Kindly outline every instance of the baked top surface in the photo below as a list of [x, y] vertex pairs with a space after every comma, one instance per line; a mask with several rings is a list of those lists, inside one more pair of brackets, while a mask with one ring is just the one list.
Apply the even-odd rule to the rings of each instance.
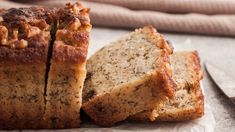
[[36, 63], [45, 62], [47, 57], [47, 51], [50, 39], [51, 39], [50, 34], [50, 30], [52, 23], [52, 14], [50, 9], [50, 11], [46, 9], [38, 7], [34, 7], [30, 8], [17, 8], [19, 9], [13, 8], [0, 12], [0, 58], [1, 62], [12, 63]]
[[65, 8], [63, 8], [59, 9], [56, 16], [57, 22], [57, 29], [55, 37], [55, 41], [53, 49], [53, 61], [59, 62], [74, 63], [80, 63], [85, 62], [87, 56], [89, 41], [89, 34], [91, 29], [90, 20], [88, 15], [89, 11], [89, 9], [85, 8], [81, 3], [78, 3], [74, 4], [67, 4]]
[[[50, 39], [48, 32], [50, 32], [52, 23], [53, 21], [53, 9], [46, 9], [38, 7], [34, 7], [30, 8], [12, 8], [8, 10], [6, 10], [0, 13], [0, 19], [1, 17], [0, 24], [0, 28], [1, 32], [0, 36], [1, 42], [1, 46], [8, 46], [12, 48], [25, 48], [23, 47], [17, 47], [17, 41], [20, 41], [21, 39], [26, 40], [31, 38], [32, 37], [41, 33], [45, 33], [46, 34], [42, 36], [46, 38], [46, 39]], [[6, 42], [4, 42], [4, 39], [6, 39]], [[14, 45], [13, 43], [15, 43], [15, 47]], [[32, 47], [34, 46], [29, 45]], [[35, 37], [36, 38], [39, 36]], [[33, 45], [36, 46], [38, 45]]]
[[89, 34], [91, 27], [88, 12], [89, 14], [89, 9], [85, 8], [81, 3], [78, 2], [74, 4], [68, 4], [63, 8], [54, 9], [54, 8], [35, 7], [27, 8], [13, 8], [6, 10], [1, 10], [0, 15], [0, 52], [0, 60], [7, 62], [16, 63], [27, 63], [42, 62], [46, 61], [49, 45], [53, 43], [55, 45], [53, 52], [53, 59], [54, 61], [74, 63], [85, 62], [86, 58], [89, 41]]

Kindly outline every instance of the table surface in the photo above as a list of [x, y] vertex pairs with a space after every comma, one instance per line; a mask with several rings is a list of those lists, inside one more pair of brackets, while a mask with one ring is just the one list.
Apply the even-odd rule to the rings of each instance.
[[[167, 33], [163, 33], [166, 38], [171, 41], [176, 51], [177, 50], [197, 50], [199, 53], [201, 59], [201, 63], [204, 70], [204, 74], [203, 85], [205, 89], [205, 98], [207, 102], [211, 105], [216, 122], [215, 132], [222, 132], [220, 131], [229, 132], [235, 132], [235, 106], [228, 99], [219, 89], [212, 81], [205, 70], [203, 63], [206, 61], [209, 61], [217, 66], [222, 68], [229, 74], [235, 77], [235, 38], [212, 36], [191, 35], [185, 34]], [[91, 45], [101, 48], [105, 44], [112, 41], [129, 32], [130, 30], [94, 27], [91, 34]]]

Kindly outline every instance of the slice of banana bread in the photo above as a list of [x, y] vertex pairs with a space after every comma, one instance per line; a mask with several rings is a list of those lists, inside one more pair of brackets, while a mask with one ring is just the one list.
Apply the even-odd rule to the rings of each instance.
[[53, 46], [51, 64], [49, 69], [47, 89], [46, 96], [46, 111], [44, 115], [44, 119], [45, 127], [50, 128], [65, 128], [80, 127], [80, 108], [82, 104], [82, 89], [86, 74], [86, 70], [85, 68], [87, 52], [89, 41], [89, 34], [91, 27], [89, 18], [88, 14], [89, 10], [79, 3], [75, 4], [67, 4], [65, 8], [59, 9], [57, 13], [57, 29], [55, 37], [55, 41]]
[[173, 84], [171, 84], [171, 69], [169, 65], [169, 56], [172, 52], [172, 49], [160, 34], [156, 32], [154, 28], [150, 26], [147, 26], [142, 29], [139, 29], [113, 42], [109, 45], [101, 49], [90, 58], [87, 63], [87, 77], [84, 85], [83, 96], [83, 109], [97, 124], [105, 126], [110, 126], [117, 122], [124, 120], [129, 116], [145, 110], [153, 108], [156, 104], [161, 102], [168, 97], [172, 97], [174, 93]]
[[45, 110], [44, 103], [45, 99], [44, 96], [45, 80], [46, 68], [47, 56], [48, 48], [50, 40], [50, 29], [52, 24], [51, 13], [42, 8], [21, 8], [17, 9], [13, 8], [12, 9], [6, 10], [1, 11], [0, 16], [0, 116], [0, 129], [25, 129], [36, 128], [40, 127], [40, 121]]
[[153, 120], [162, 121], [180, 121], [191, 120], [203, 116], [204, 112], [204, 99], [200, 86], [200, 81], [202, 78], [202, 72], [200, 67], [200, 63], [199, 59], [198, 54], [196, 51], [190, 52], [183, 51], [181, 52], [175, 52], [170, 58], [170, 62], [172, 66], [173, 72], [173, 76], [172, 74], [173, 79], [177, 85], [177, 88], [176, 93], [174, 98], [166, 101], [165, 102], [163, 106], [157, 106], [155, 110], [141, 112], [129, 118], [131, 120], [146, 120], [155, 121]]

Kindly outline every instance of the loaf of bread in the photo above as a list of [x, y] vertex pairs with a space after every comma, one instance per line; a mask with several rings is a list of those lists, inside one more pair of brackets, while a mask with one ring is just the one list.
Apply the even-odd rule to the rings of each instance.
[[195, 119], [200, 117], [203, 116], [204, 112], [204, 99], [201, 88], [200, 87], [200, 81], [202, 78], [202, 72], [200, 67], [200, 63], [198, 55], [199, 54], [195, 51], [189, 52], [191, 51], [182, 51], [180, 52], [175, 52], [170, 58], [170, 62], [172, 66], [173, 72], [172, 76], [174, 81], [177, 85], [177, 89], [174, 98], [169, 100], [165, 101], [164, 105], [160, 107], [158, 106], [153, 110], [145, 111], [137, 114], [133, 116], [129, 117], [129, 120], [140, 121], [140, 120], [161, 121], [182, 121]]
[[21, 8], [17, 9], [13, 8], [8, 10], [1, 10], [0, 15], [0, 116], [0, 129], [27, 129], [50, 128], [68, 128], [80, 126], [80, 108], [82, 104], [82, 93], [83, 83], [85, 79], [86, 72], [85, 68], [88, 44], [89, 44], [89, 34], [91, 26], [88, 14], [89, 10], [78, 2], [75, 4], [68, 4], [63, 8], [53, 9], [41, 8], [37, 7], [31, 8]]
[[89, 34], [91, 27], [89, 18], [88, 13], [89, 10], [79, 3], [74, 4], [67, 4], [65, 8], [61, 9], [57, 12], [57, 29], [55, 37], [55, 40], [52, 51], [52, 58], [50, 61], [50, 70], [48, 76], [47, 88], [46, 97], [46, 111], [44, 117], [44, 121], [46, 127], [47, 124], [47, 128], [65, 128], [80, 127], [80, 110], [82, 103], [82, 89], [86, 74], [86, 68], [85, 70], [87, 52], [89, 41]]
[[45, 108], [44, 104], [45, 100], [44, 94], [45, 92], [45, 83], [46, 65], [48, 53], [48, 49], [51, 37], [50, 36], [50, 31], [53, 21], [51, 12], [42, 8], [23, 8], [17, 9], [11, 8], [13, 9], [5, 10], [1, 11], [0, 18], [0, 129], [13, 129], [36, 128], [40, 127], [40, 120], [42, 119]]
[[109, 45], [101, 49], [90, 58], [87, 63], [87, 75], [83, 92], [83, 110], [94, 120], [96, 124], [104, 126], [110, 126], [116, 123], [124, 120], [131, 115], [133, 115], [142, 111], [154, 108], [155, 105], [160, 103], [169, 97], [173, 97], [174, 93], [174, 86], [171, 79], [171, 69], [169, 65], [169, 56], [172, 52], [172, 49], [160, 34], [156, 32], [154, 28], [150, 26], [145, 27], [137, 30], [113, 42]]

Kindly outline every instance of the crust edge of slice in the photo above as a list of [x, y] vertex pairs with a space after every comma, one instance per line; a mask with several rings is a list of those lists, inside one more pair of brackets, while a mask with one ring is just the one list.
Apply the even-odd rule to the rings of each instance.
[[[179, 121], [183, 121], [190, 120], [202, 117], [204, 114], [204, 98], [200, 85], [200, 81], [203, 77], [203, 73], [201, 69], [200, 60], [199, 55], [197, 51], [193, 51], [189, 52], [190, 53], [190, 57], [194, 64], [193, 67], [195, 74], [197, 74], [197, 80], [194, 84], [190, 85], [190, 89], [192, 89], [193, 95], [196, 98], [197, 102], [194, 108], [188, 109], [187, 108], [183, 109], [179, 112], [171, 113], [164, 115], [159, 114], [155, 109], [142, 112], [128, 118], [129, 121], [166, 121], [170, 122]], [[162, 105], [159, 105], [159, 107], [162, 107]]]

